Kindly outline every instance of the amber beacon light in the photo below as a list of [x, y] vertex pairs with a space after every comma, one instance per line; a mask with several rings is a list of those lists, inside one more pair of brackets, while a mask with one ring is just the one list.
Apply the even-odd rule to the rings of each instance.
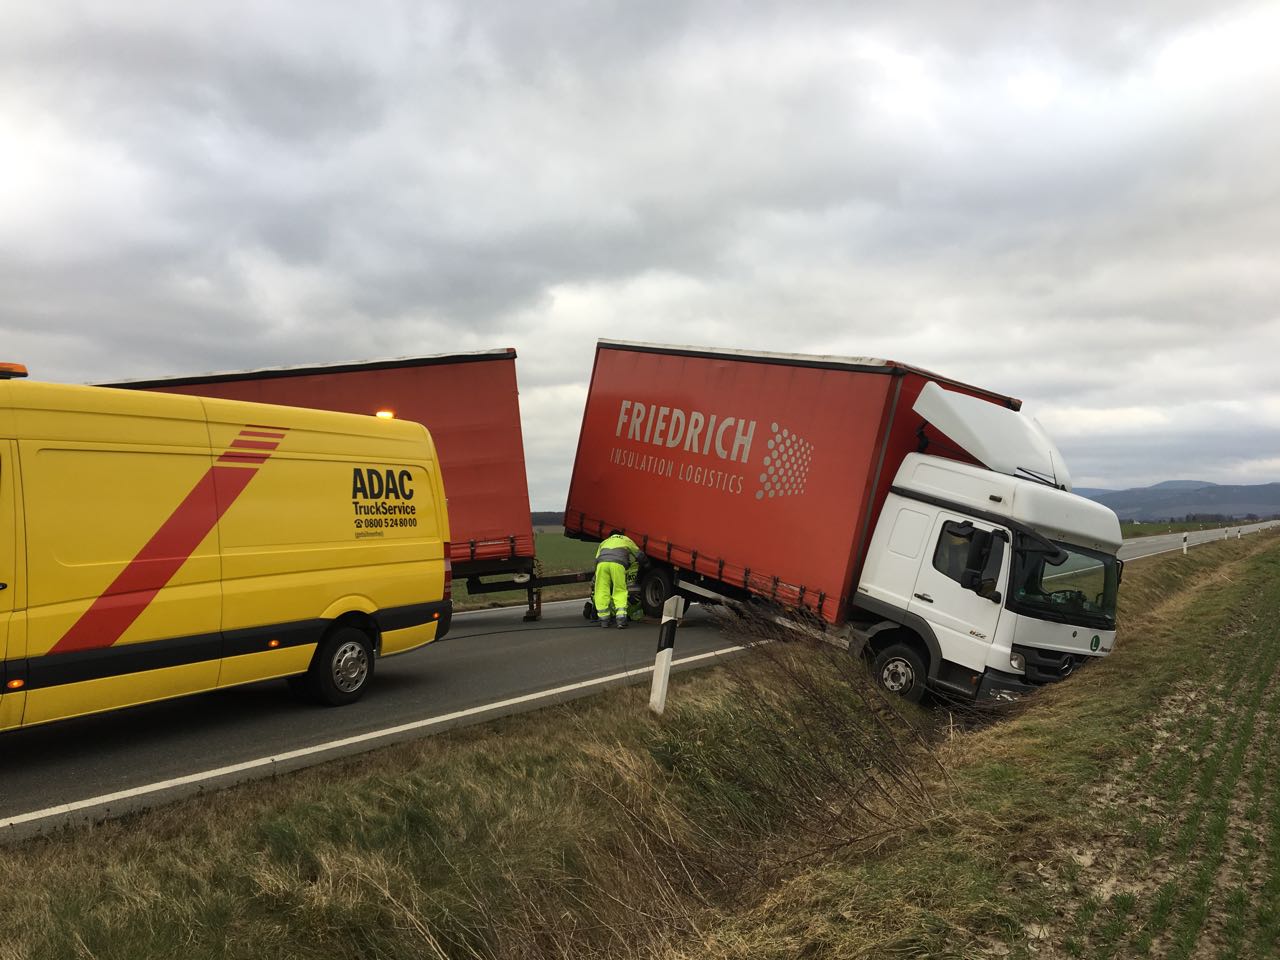
[[394, 419], [395, 415], [394, 411], [387, 409], [381, 409], [376, 412], [376, 417], [383, 419]]
[[28, 371], [24, 364], [8, 362], [0, 362], [0, 379], [24, 378], [28, 376]]

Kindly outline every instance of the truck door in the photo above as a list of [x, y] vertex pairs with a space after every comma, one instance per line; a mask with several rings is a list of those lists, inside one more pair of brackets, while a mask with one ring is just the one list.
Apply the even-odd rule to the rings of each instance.
[[980, 672], [984, 669], [988, 652], [1001, 611], [1009, 561], [1006, 532], [987, 524], [944, 511], [938, 517], [915, 583], [908, 610], [926, 620], [932, 626], [944, 659]]

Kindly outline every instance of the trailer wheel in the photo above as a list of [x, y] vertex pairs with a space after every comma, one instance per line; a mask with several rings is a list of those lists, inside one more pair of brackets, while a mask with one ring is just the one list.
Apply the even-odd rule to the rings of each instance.
[[332, 706], [346, 705], [360, 699], [371, 682], [374, 670], [374, 660], [372, 644], [368, 635], [355, 627], [343, 626], [331, 631], [320, 644], [306, 676], [307, 687], [314, 698], [324, 704]]
[[665, 602], [673, 593], [674, 579], [670, 569], [653, 563], [640, 575], [640, 594], [641, 604], [645, 614], [652, 617], [661, 616]]
[[880, 651], [873, 660], [872, 671], [875, 682], [886, 692], [912, 703], [919, 703], [924, 694], [927, 675], [924, 663], [917, 652], [905, 644], [895, 643]]

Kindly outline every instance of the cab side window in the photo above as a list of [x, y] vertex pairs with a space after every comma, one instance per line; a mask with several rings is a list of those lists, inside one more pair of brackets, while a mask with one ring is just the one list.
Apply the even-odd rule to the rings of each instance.
[[[1003, 557], [1004, 541], [991, 532], [978, 529], [969, 522], [948, 521], [944, 524], [933, 557], [933, 567], [945, 576], [983, 596], [989, 596], [995, 591]], [[970, 584], [966, 584], [965, 573], [970, 573]], [[971, 586], [976, 576], [977, 587]]]

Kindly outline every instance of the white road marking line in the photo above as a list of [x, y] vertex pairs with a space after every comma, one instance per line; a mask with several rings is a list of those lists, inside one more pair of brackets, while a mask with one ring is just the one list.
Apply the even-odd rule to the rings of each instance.
[[[592, 687], [649, 674], [654, 670], [653, 664], [601, 677], [524, 695], [324, 743], [116, 792], [22, 814], [0, 822], [0, 831], [51, 817], [69, 815], [78, 811], [252, 770], [291, 760], [373, 741], [409, 731], [424, 729], [459, 719]], [[673, 665], [689, 664], [745, 650], [745, 645], [736, 645], [673, 661]]]
[[[1182, 549], [1182, 545], [1179, 541], [1176, 545], [1168, 548], [1124, 559], [1125, 563]], [[1189, 541], [1187, 546], [1192, 547], [1203, 544], [1220, 542], [1223, 538], [1215, 536], [1211, 536], [1195, 541]], [[1259, 532], [1263, 530], [1270, 529], [1273, 525], [1253, 527], [1249, 528], [1247, 532]], [[1221, 528], [1217, 530], [1204, 532], [1215, 534], [1227, 528]]]
[[[1181, 549], [1181, 543], [1179, 545], [1165, 549], [1127, 558], [1123, 558], [1125, 563], [1131, 562], [1138, 559], [1142, 559], [1167, 553], [1177, 551]], [[1188, 543], [1188, 547], [1201, 545], [1200, 542]]]

